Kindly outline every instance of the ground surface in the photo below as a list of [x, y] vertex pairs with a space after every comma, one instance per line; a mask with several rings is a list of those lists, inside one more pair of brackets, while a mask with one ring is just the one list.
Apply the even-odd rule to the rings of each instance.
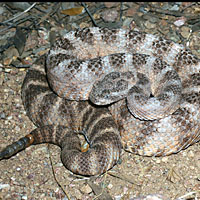
[[[161, 158], [151, 158], [143, 157], [124, 152], [118, 165], [102, 176], [88, 179], [72, 175], [62, 164], [60, 158], [60, 150], [57, 146], [44, 144], [30, 147], [7, 160], [0, 161], [0, 199], [4, 200], [13, 199], [19, 200], [24, 199], [32, 200], [41, 199], [49, 200], [52, 199], [83, 199], [132, 199], [137, 196], [151, 194], [159, 194], [163, 196], [159, 199], [176, 199], [184, 195], [189, 195], [183, 199], [200, 199], [200, 144], [198, 143], [177, 154]], [[19, 57], [31, 63], [34, 58], [46, 52], [49, 47], [47, 30], [40, 31], [38, 36], [36, 31], [32, 31], [29, 35], [23, 53], [19, 56], [16, 45], [11, 46], [7, 49], [3, 49], [1, 57], [0, 74], [0, 149], [29, 133], [35, 127], [26, 115], [21, 100], [21, 86], [26, 72], [26, 68], [15, 68], [10, 65], [14, 60], [14, 56]], [[125, 8], [122, 19], [124, 28], [132, 28], [154, 34], [162, 35], [177, 42], [188, 46], [200, 59], [200, 26], [197, 21], [200, 14], [200, 5], [196, 3], [182, 2], [176, 4], [162, 3], [148, 3], [150, 4], [130, 3], [124, 4]], [[89, 8], [94, 10], [99, 6], [103, 5], [102, 9], [92, 13], [94, 18], [97, 22], [101, 23], [102, 19], [115, 23], [118, 19], [120, 3], [103, 3], [99, 5], [88, 3]], [[82, 18], [81, 15], [66, 17], [66, 24], [62, 26], [57, 27], [56, 22], [49, 18], [49, 22], [51, 25], [51, 31], [63, 31], [65, 27], [68, 30], [80, 27], [92, 26], [91, 20], [85, 12]], [[8, 38], [13, 36], [16, 30], [15, 27], [2, 31], [6, 26], [1, 26], [1, 47], [8, 42]], [[5, 8], [5, 4], [0, 4], [0, 11], [2, 12], [1, 23], [11, 18], [17, 13], [21, 13], [22, 11], [16, 10], [13, 14]], [[39, 8], [48, 10], [54, 3], [50, 4], [37, 5]], [[30, 10], [30, 16], [40, 12], [37, 10]], [[68, 3], [65, 9], [71, 6], [77, 7], [77, 5]], [[97, 196], [99, 190], [104, 195]], [[44, 17], [39, 19], [44, 23]]]

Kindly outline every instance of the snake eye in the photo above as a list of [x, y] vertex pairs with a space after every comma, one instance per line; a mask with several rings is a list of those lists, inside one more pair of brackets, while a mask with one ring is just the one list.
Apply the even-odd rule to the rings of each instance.
[[102, 95], [103, 97], [108, 99], [110, 94], [110, 90], [106, 89], [105, 88], [102, 92]]

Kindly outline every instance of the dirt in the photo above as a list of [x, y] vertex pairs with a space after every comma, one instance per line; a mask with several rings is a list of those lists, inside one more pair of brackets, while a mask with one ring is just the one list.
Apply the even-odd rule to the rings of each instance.
[[[54, 199], [70, 200], [82, 199], [109, 199], [110, 197], [115, 200], [130, 199], [141, 195], [156, 194], [161, 194], [160, 199], [181, 199], [180, 197], [185, 196], [183, 199], [200, 199], [200, 142], [176, 154], [165, 157], [144, 157], [125, 152], [124, 151], [119, 162], [116, 166], [105, 174], [98, 177], [88, 178], [74, 175], [63, 166], [60, 157], [60, 148], [54, 145], [44, 144], [30, 147], [9, 159], [0, 161], [0, 199], [5, 200], [32, 200], [43, 199], [47, 200]], [[21, 100], [21, 86], [26, 72], [26, 68], [14, 68], [10, 65], [6, 66], [3, 60], [0, 69], [0, 149], [3, 149], [6, 145], [10, 144], [28, 133], [35, 128], [35, 127], [26, 115]], [[161, 20], [150, 23], [160, 23], [160, 26], [154, 26], [153, 30], [147, 31], [151, 34], [157, 30], [159, 34], [161, 24], [165, 27], [163, 30], [168, 38], [176, 37], [176, 32], [179, 28], [171, 23], [166, 23]], [[197, 37], [200, 37], [200, 31], [192, 33], [189, 47], [199, 56], [199, 40], [195, 43]], [[94, 193], [96, 186], [98, 191], [103, 192], [104, 195], [99, 196]], [[200, 8], [199, 5], [191, 8], [191, 14]], [[168, 35], [171, 26], [172, 33]], [[135, 10], [133, 9], [129, 13], [133, 12], [134, 15]], [[184, 39], [185, 44], [189, 41]], [[183, 31], [188, 29], [180, 29]], [[155, 195], [152, 199], [156, 199]]]

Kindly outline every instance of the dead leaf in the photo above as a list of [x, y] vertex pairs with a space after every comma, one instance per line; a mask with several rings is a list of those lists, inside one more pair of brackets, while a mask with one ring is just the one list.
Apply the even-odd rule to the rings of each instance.
[[195, 14], [199, 14], [200, 12], [200, 8], [199, 7], [195, 7], [197, 8], [194, 8], [194, 12]]
[[7, 65], [11, 65], [9, 64], [11, 63], [13, 59], [11, 58], [6, 58], [3, 62], [3, 64], [7, 66]]
[[26, 35], [22, 30], [21, 28], [17, 28], [16, 31], [14, 38], [14, 44], [16, 48], [18, 51], [19, 55], [23, 55], [21, 54], [23, 53], [26, 42]]
[[75, 8], [74, 8], [63, 10], [60, 12], [63, 14], [73, 16], [81, 14], [84, 12], [84, 7], [77, 7]]

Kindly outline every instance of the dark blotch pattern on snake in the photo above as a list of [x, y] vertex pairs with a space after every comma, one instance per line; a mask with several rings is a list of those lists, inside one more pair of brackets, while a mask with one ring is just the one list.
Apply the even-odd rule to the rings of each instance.
[[[49, 89], [44, 72], [41, 68], [42, 64], [35, 65], [27, 74], [22, 89], [22, 98], [28, 115], [33, 122], [39, 127], [21, 141], [25, 145], [15, 144], [24, 148], [29, 143], [51, 142], [59, 145], [62, 149], [61, 157], [65, 166], [73, 172], [88, 175], [103, 173], [114, 165], [119, 158], [121, 147], [120, 140], [125, 150], [141, 155], [150, 156], [163, 156], [178, 152], [200, 140], [199, 126], [200, 112], [199, 106], [200, 102], [200, 60], [183, 46], [166, 39], [152, 35], [131, 30], [118, 29], [112, 30], [97, 28], [87, 28], [67, 33], [64, 37], [57, 40], [47, 56], [47, 75], [49, 83], [55, 94]], [[78, 133], [84, 134], [91, 145], [87, 152], [80, 152]], [[13, 154], [5, 151], [12, 151], [12, 146], [1, 152], [9, 156]], [[99, 105], [108, 105], [107, 107]]]
[[[92, 175], [101, 174], [115, 165], [119, 158], [122, 146], [118, 128], [107, 107], [99, 107], [92, 105], [87, 101], [75, 101], [67, 100], [58, 96], [49, 88], [46, 77], [46, 74], [44, 70], [45, 56], [42, 56], [27, 73], [22, 86], [22, 100], [27, 114], [34, 124], [38, 127], [29, 134], [13, 144], [12, 144], [0, 153], [0, 159], [12, 156], [14, 154], [32, 144], [49, 143], [55, 144], [61, 147], [61, 158], [65, 167], [74, 173], [84, 175]], [[81, 145], [78, 135], [83, 134], [87, 139], [89, 143], [89, 149], [85, 153], [85, 149]]]

